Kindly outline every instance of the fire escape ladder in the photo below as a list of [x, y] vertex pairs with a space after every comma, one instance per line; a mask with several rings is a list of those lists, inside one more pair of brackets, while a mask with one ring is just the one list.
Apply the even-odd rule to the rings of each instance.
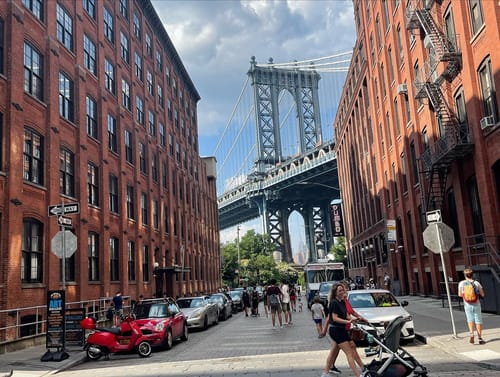
[[432, 169], [429, 173], [429, 182], [428, 193], [426, 203], [426, 211], [441, 209], [443, 205], [445, 194], [446, 188], [446, 184], [448, 172], [448, 168], [445, 166], [434, 165]]

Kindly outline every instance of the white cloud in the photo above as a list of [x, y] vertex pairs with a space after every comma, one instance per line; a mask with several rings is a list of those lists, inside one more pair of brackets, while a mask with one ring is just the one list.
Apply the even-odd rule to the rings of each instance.
[[184, 0], [178, 1], [152, 0], [154, 5], [186, 68], [202, 98], [198, 108], [198, 122], [200, 138], [200, 149], [202, 154], [212, 154], [216, 140], [214, 136], [221, 132], [227, 122], [245, 81], [251, 55], [256, 57], [258, 62], [263, 63], [272, 57], [276, 63], [322, 57], [351, 49], [354, 43], [355, 30], [351, 0], [303, 0], [271, 1], [255, 0], [229, 1], [225, 0], [197, 1]]

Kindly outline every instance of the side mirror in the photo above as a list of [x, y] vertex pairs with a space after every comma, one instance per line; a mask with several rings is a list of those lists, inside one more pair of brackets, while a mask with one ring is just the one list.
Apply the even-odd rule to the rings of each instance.
[[402, 302], [401, 300], [401, 306], [403, 306], [404, 307], [409, 305], [409, 302], [407, 300], [403, 300]]

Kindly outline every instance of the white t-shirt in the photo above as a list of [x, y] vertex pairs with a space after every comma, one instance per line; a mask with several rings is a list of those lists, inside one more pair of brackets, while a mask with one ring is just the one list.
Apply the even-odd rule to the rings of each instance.
[[315, 303], [311, 306], [312, 318], [315, 319], [322, 319], [323, 317], [323, 305], [319, 303]]
[[282, 294], [282, 303], [288, 303], [290, 302], [289, 287], [287, 284], [283, 284], [281, 288]]

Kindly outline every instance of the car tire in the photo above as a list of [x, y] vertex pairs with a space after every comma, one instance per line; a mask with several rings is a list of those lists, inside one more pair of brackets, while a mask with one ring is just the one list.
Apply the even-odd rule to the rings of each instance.
[[188, 339], [188, 328], [186, 324], [187, 323], [184, 323], [183, 328], [183, 332], [181, 336], [181, 340], [183, 341], [187, 341]]
[[219, 315], [220, 315], [218, 311], [217, 312], [215, 316], [214, 325], [218, 325], [219, 321]]
[[145, 358], [150, 356], [152, 352], [152, 348], [150, 343], [146, 341], [142, 341], [137, 347], [137, 351], [140, 357], [141, 357]]
[[163, 341], [163, 345], [165, 349], [169, 350], [172, 348], [173, 344], [173, 339], [172, 330], [169, 328], [168, 328], [165, 334], [164, 340]]

